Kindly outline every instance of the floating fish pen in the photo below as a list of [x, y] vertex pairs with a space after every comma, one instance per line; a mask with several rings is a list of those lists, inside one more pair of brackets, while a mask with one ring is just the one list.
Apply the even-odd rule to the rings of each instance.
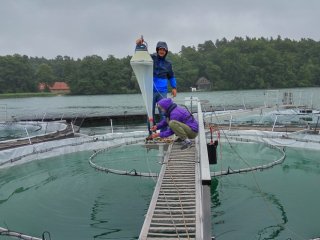
[[0, 149], [6, 149], [26, 145], [30, 145], [36, 143], [53, 140], [61, 139], [70, 137], [74, 137], [79, 128], [71, 123], [72, 124], [68, 124], [64, 121], [52, 122], [35, 122], [4, 122], [0, 123], [0, 134], [1, 138], [0, 145]]

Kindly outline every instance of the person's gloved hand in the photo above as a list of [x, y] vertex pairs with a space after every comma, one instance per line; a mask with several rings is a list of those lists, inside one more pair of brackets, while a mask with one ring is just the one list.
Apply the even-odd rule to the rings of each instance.
[[177, 93], [177, 92], [176, 88], [173, 88], [171, 94], [172, 92], [172, 96], [175, 97], [176, 97]]
[[152, 140], [152, 135], [149, 135], [146, 139], [146, 141]]
[[157, 130], [157, 125], [153, 125], [150, 129], [152, 132], [153, 130], [153, 132]]
[[157, 138], [160, 136], [160, 133], [155, 133], [151, 135], [152, 139]]

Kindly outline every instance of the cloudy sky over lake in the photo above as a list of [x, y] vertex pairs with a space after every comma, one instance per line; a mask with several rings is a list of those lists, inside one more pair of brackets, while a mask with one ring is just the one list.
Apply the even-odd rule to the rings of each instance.
[[105, 58], [111, 55], [122, 57], [133, 54], [136, 39], [142, 34], [149, 45], [152, 53], [157, 41], [161, 40], [167, 42], [171, 51], [176, 53], [180, 51], [182, 46], [195, 46], [207, 40], [215, 41], [224, 37], [229, 40], [235, 37], [256, 37], [275, 38], [279, 35], [283, 38], [288, 38], [298, 40], [302, 38], [309, 38], [319, 41], [320, 37], [319, 25], [320, 21], [320, 1], [316, 0], [203, 0], [196, 1], [178, 0], [41, 0], [0, 0], [0, 55], [22, 54], [41, 57], [54, 58], [58, 55], [80, 58], [95, 54]]

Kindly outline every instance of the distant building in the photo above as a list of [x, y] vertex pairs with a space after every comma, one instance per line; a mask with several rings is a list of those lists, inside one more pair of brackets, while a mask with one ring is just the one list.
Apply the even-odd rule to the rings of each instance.
[[204, 90], [211, 90], [211, 82], [207, 79], [204, 77], [200, 77], [202, 78], [199, 78], [196, 84], [197, 86], [197, 88], [199, 91]]
[[51, 86], [49, 86], [49, 88], [50, 92], [55, 93], [70, 93], [70, 88], [67, 83], [63, 82], [56, 82]]
[[192, 92], [196, 92], [197, 90], [197, 88], [195, 87], [190, 87], [191, 91]]

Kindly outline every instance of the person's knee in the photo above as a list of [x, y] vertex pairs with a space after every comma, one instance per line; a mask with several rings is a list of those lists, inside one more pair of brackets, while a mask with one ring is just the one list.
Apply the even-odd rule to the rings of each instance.
[[173, 128], [178, 125], [178, 121], [174, 120], [170, 120], [169, 122], [169, 126], [172, 130], [172, 126]]
[[198, 133], [194, 134], [192, 134], [188, 137], [191, 139], [195, 139], [198, 135]]

